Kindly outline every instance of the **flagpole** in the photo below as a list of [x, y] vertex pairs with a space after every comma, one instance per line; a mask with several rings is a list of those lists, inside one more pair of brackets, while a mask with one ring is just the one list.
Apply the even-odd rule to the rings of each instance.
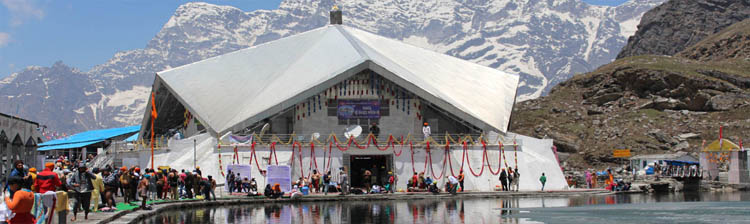
[[155, 119], [156, 119], [158, 115], [156, 110], [155, 101], [155, 92], [152, 92], [151, 97], [151, 104], [152, 108], [151, 115], [151, 137], [150, 141], [151, 155], [151, 168], [155, 170], [154, 161], [154, 142], [155, 138], [154, 127]]

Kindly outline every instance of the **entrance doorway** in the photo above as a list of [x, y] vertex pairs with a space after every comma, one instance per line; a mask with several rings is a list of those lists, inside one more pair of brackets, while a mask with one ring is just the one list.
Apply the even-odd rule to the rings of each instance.
[[[350, 158], [351, 170], [350, 168], [351, 187], [358, 188], [362, 188], [371, 187], [373, 182], [378, 185], [383, 186], [387, 181], [388, 175], [388, 171], [391, 170], [392, 164], [392, 155], [351, 155]], [[364, 173], [369, 170], [371, 174], [372, 174], [370, 180], [365, 180]]]

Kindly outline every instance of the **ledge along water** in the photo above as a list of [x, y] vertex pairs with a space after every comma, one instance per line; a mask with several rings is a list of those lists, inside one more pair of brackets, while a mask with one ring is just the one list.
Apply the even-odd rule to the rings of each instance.
[[410, 194], [351, 196], [309, 196], [296, 201], [285, 199], [278, 200], [237, 198], [223, 198], [216, 202], [180, 202], [155, 205], [153, 210], [129, 212], [115, 219], [102, 220], [102, 223], [143, 223], [147, 224], [178, 223], [310, 223], [402, 223], [406, 222], [421, 223], [437, 222], [442, 223], [512, 222], [517, 223], [589, 223], [596, 222], [619, 223], [668, 222], [729, 223], [742, 223], [750, 219], [750, 192], [717, 192], [650, 194], [620, 194], [597, 191], [564, 191], [566, 192], [468, 193], [452, 196], [448, 195]]

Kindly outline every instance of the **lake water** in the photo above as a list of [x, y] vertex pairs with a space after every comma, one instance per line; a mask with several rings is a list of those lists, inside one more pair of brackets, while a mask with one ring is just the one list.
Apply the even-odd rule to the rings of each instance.
[[371, 201], [261, 204], [171, 211], [161, 213], [142, 222], [146, 224], [187, 223], [576, 223], [750, 223], [750, 193], [740, 192], [723, 193], [705, 192], [701, 193], [603, 195], [586, 195], [562, 197], [527, 197], [476, 199], [438, 199]]

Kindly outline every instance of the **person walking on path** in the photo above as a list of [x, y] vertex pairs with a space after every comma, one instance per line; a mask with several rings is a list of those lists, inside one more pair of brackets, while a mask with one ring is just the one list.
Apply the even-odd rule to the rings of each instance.
[[105, 189], [104, 197], [106, 206], [111, 210], [115, 208], [115, 203], [114, 196], [116, 193], [118, 186], [119, 180], [117, 172], [111, 173], [109, 168], [105, 168], [102, 172]]
[[98, 212], [99, 210], [99, 203], [103, 197], [102, 194], [104, 193], [104, 189], [103, 178], [100, 173], [100, 171], [98, 168], [94, 168], [93, 171], [95, 178], [92, 179], [93, 190], [92, 193], [91, 201], [93, 204], [93, 212]]
[[67, 180], [69, 188], [73, 193], [75, 200], [73, 208], [73, 216], [71, 221], [76, 221], [77, 212], [82, 208], [84, 212], [84, 219], [88, 219], [88, 214], [90, 211], [90, 205], [92, 192], [94, 188], [92, 181], [92, 179], [96, 179], [95, 175], [87, 170], [87, 168], [84, 163], [79, 163], [77, 171], [73, 173], [72, 177]]
[[542, 188], [541, 186], [541, 191], [544, 191], [544, 187], [546, 183], [546, 178], [545, 173], [542, 173], [541, 178], [540, 176], [539, 181], [541, 182]]
[[502, 170], [499, 176], [499, 179], [501, 183], [501, 190], [504, 191], [508, 191], [507, 172], [506, 174], [505, 168], [502, 168]]

